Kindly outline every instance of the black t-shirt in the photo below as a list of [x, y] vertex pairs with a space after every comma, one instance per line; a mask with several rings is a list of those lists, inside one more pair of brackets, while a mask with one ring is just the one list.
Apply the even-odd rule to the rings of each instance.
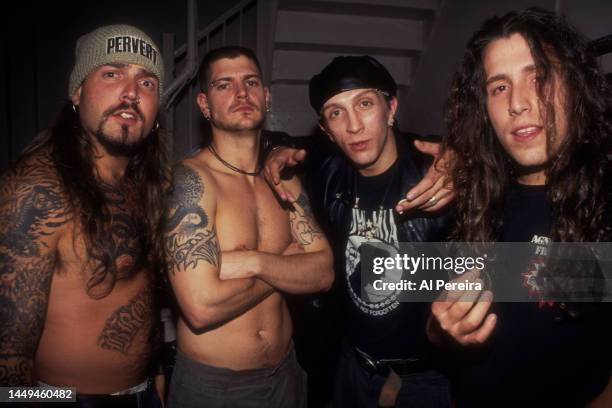
[[398, 229], [393, 208], [403, 193], [400, 189], [398, 161], [385, 172], [377, 176], [365, 177], [356, 172], [354, 179], [355, 205], [352, 209], [349, 231], [344, 233], [346, 243], [344, 247], [344, 269], [339, 272], [342, 279], [344, 303], [348, 313], [347, 329], [348, 341], [353, 345], [366, 352], [375, 358], [403, 358], [421, 356], [426, 348], [425, 326], [429, 305], [422, 303], [404, 303], [397, 300], [399, 292], [390, 292], [385, 296], [381, 296], [379, 292], [369, 292], [361, 296], [361, 269], [359, 248], [362, 244], [375, 243], [381, 250], [380, 256], [395, 256], [399, 246]]
[[[485, 346], [480, 350], [457, 361], [452, 377], [459, 407], [577, 407], [582, 406], [600, 393], [607, 383], [610, 375], [612, 338], [610, 334], [610, 323], [609, 304], [574, 304], [539, 302], [535, 299], [533, 303], [494, 303], [491, 310], [498, 315], [496, 328]], [[552, 212], [548, 202], [544, 186], [527, 186], [515, 184], [509, 190], [504, 206], [502, 242], [530, 242], [546, 246], [549, 241], [552, 222]], [[537, 287], [530, 286], [526, 278], [525, 263], [509, 270], [516, 270], [515, 282], [524, 290], [537, 291]]]

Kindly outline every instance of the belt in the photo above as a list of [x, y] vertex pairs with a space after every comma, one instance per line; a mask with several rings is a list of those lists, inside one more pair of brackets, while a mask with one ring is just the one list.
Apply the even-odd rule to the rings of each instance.
[[[144, 406], [154, 406], [151, 401], [155, 392], [152, 382], [148, 381], [144, 382], [133, 387], [113, 394], [76, 394], [76, 403], [49, 403], [44, 405], [53, 408], [110, 408], [138, 408]], [[45, 388], [56, 388], [56, 387], [39, 381], [39, 386]]]
[[[141, 399], [138, 392], [137, 394], [111, 395], [80, 394], [77, 394], [77, 400], [79, 408], [100, 408], [104, 407], [123, 408], [135, 408], [139, 407], [139, 399]], [[145, 391], [141, 391], [143, 394]]]
[[397, 375], [405, 375], [423, 372], [431, 369], [432, 367], [429, 360], [421, 358], [391, 359], [381, 359], [377, 360], [365, 352], [353, 346], [355, 352], [354, 354], [357, 361], [361, 366], [369, 372], [387, 377], [392, 369]]

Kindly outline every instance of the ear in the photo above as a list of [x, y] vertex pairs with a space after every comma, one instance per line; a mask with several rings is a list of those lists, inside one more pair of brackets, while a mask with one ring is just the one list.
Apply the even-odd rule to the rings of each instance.
[[197, 95], [196, 101], [199, 108], [202, 113], [206, 119], [209, 119], [211, 115], [210, 113], [210, 109], [207, 96], [205, 93], [202, 92]]
[[332, 135], [327, 129], [322, 121], [323, 120], [319, 120], [318, 125], [321, 130], [326, 134], [333, 143], [336, 143], [335, 140]]
[[82, 90], [82, 86], [79, 86], [72, 96], [71, 99], [73, 105], [78, 106], [79, 106], [80, 103], [80, 99]]
[[395, 118], [396, 112], [397, 114], [398, 105], [398, 101], [397, 97], [391, 97], [389, 100], [389, 112], [388, 121], [390, 121]]
[[264, 87], [264, 93], [266, 110], [269, 110], [271, 106], [271, 94], [268, 87]]

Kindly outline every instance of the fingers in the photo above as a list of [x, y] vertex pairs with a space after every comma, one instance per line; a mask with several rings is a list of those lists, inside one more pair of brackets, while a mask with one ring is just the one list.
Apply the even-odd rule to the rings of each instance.
[[462, 344], [468, 345], [483, 344], [490, 336], [496, 326], [497, 318], [496, 314], [489, 314], [480, 328], [476, 331], [464, 336], [462, 340]]
[[306, 151], [303, 149], [298, 150], [296, 149], [281, 147], [271, 152], [266, 160], [264, 167], [264, 177], [268, 183], [282, 201], [296, 202], [296, 198], [287, 190], [283, 184], [281, 174], [286, 167], [291, 167], [296, 165], [305, 159], [306, 155]]
[[437, 202], [431, 203], [426, 208], [422, 208], [423, 211], [430, 212], [435, 212], [445, 207], [452, 202], [455, 198], [455, 194], [454, 190], [442, 189], [440, 197], [439, 196], [440, 193], [435, 195], [437, 199]]
[[448, 178], [449, 164], [454, 160], [454, 152], [447, 150], [444, 155], [441, 155], [441, 144], [437, 143], [415, 140], [414, 144], [417, 149], [422, 152], [434, 156], [434, 162], [427, 171], [423, 179], [408, 192], [405, 199], [399, 201], [396, 207], [396, 211], [400, 214], [407, 210], [416, 209], [432, 212], [440, 209], [449, 204], [454, 198], [453, 188]]
[[415, 147], [421, 152], [427, 154], [431, 155], [435, 157], [439, 156], [441, 148], [441, 143], [429, 142], [421, 140], [416, 139], [414, 142]]
[[283, 251], [282, 255], [292, 255], [297, 254], [304, 253], [304, 247], [298, 243], [297, 242], [293, 242]]
[[[493, 293], [487, 290], [483, 291], [472, 289], [446, 291], [440, 295], [440, 300], [432, 303], [432, 315], [437, 322], [437, 326], [443, 332], [462, 345], [469, 345], [480, 344], [486, 341], [492, 332], [496, 324], [497, 317], [489, 312], [493, 299]], [[461, 281], [477, 283], [482, 287], [483, 283], [479, 276], [479, 271], [474, 270], [462, 275]]]
[[448, 187], [446, 185], [446, 177], [433, 176], [431, 175], [432, 169], [430, 168], [427, 175], [412, 189], [408, 193], [405, 200], [404, 199], [397, 203], [396, 210], [400, 213], [413, 209], [424, 209], [438, 204], [439, 200], [446, 197], [449, 191]]
[[[465, 290], [445, 290], [440, 293], [437, 300], [432, 303], [432, 312], [437, 319], [438, 320], [445, 317], [448, 310], [455, 305], [456, 302], [463, 297]], [[458, 278], [451, 281], [451, 282], [455, 282], [461, 279], [468, 282], [472, 282], [479, 278], [480, 271], [476, 269], [467, 272]]]
[[299, 162], [299, 163], [303, 162], [306, 157], [307, 153], [305, 149], [300, 149], [295, 152], [292, 157], [296, 164]]
[[452, 306], [441, 313], [432, 306], [432, 314], [436, 319], [441, 330], [460, 344], [465, 345], [470, 345], [481, 344], [487, 340], [494, 328], [497, 320], [496, 315], [488, 313], [493, 299], [493, 294], [489, 291], [483, 291], [476, 302], [463, 300], [456, 301]]

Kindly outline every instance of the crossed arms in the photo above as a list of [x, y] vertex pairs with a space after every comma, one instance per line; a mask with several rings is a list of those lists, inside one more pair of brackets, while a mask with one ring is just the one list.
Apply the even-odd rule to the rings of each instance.
[[327, 241], [316, 225], [307, 200], [297, 180], [292, 181], [291, 188], [299, 198], [290, 214], [290, 225], [293, 237], [298, 245], [292, 245], [281, 255], [252, 250], [221, 251], [216, 233], [215, 222], [217, 208], [215, 184], [209, 174], [202, 170], [182, 163], [174, 170], [174, 187], [165, 216], [165, 250], [170, 279], [185, 319], [193, 329], [203, 329], [227, 322], [249, 310], [277, 290], [292, 293], [308, 293], [329, 289], [333, 280], [331, 249]]

